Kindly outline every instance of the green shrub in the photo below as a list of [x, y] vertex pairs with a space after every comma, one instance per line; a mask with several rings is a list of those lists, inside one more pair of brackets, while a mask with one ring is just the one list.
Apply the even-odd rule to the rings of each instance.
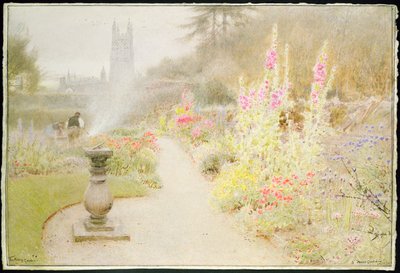
[[202, 161], [201, 165], [201, 169], [202, 173], [206, 174], [215, 175], [219, 173], [222, 165], [223, 163], [223, 157], [222, 159], [221, 155], [215, 154], [210, 154]]
[[198, 103], [203, 105], [222, 104], [226, 105], [235, 102], [234, 96], [230, 90], [223, 84], [217, 80], [210, 80], [210, 81], [198, 85], [194, 90], [195, 99]]
[[123, 127], [121, 128], [117, 128], [112, 131], [111, 134], [114, 137], [125, 137], [123, 136], [139, 137], [142, 133], [142, 129], [140, 128], [127, 128]]
[[62, 154], [57, 151], [54, 146], [52, 146], [47, 143], [39, 141], [31, 132], [29, 136], [23, 135], [18, 136], [16, 135], [10, 142], [8, 149], [8, 173], [12, 176], [20, 176], [30, 174], [36, 175], [53, 173], [59, 170], [63, 169], [63, 161]]
[[147, 148], [143, 148], [135, 154], [132, 164], [134, 169], [138, 170], [139, 173], [146, 173], [146, 174], [154, 172], [156, 168], [157, 162], [155, 154], [151, 149]]
[[344, 121], [347, 114], [348, 109], [346, 105], [342, 104], [341, 105], [335, 106], [331, 108], [330, 121], [331, 125], [334, 127], [339, 126]]

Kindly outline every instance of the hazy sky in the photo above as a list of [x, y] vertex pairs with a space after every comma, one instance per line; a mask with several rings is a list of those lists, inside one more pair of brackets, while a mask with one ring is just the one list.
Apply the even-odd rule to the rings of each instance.
[[67, 73], [68, 69], [78, 75], [99, 76], [102, 66], [104, 66], [108, 75], [111, 43], [111, 29], [114, 18], [119, 25], [120, 31], [125, 32], [129, 17], [133, 26], [133, 39], [135, 55], [135, 66], [138, 71], [144, 73], [147, 68], [156, 64], [165, 57], [177, 57], [193, 51], [193, 43], [184, 43], [177, 40], [185, 34], [184, 30], [180, 29], [179, 25], [185, 22], [192, 14], [189, 7], [181, 6], [74, 6], [31, 6], [9, 6], [9, 32], [13, 31], [17, 25], [22, 23], [28, 26], [32, 46], [37, 48], [39, 55], [38, 61], [41, 68], [47, 75], [54, 76]]

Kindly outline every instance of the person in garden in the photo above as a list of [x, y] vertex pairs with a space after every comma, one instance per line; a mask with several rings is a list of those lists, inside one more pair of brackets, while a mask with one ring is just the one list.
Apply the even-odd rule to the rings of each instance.
[[54, 130], [54, 134], [55, 138], [60, 138], [64, 136], [65, 123], [63, 122], [57, 122], [53, 124], [52, 125], [52, 129]]
[[77, 112], [73, 116], [69, 118], [67, 128], [68, 126], [68, 139], [70, 144], [73, 145], [74, 145], [77, 139], [79, 138], [81, 130], [82, 129], [84, 128], [84, 122], [82, 118], [81, 119], [80, 114], [81, 113]]

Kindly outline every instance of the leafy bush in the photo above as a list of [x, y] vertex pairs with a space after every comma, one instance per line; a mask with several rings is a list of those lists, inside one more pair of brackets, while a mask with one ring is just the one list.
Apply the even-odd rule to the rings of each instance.
[[331, 127], [336, 127], [342, 124], [348, 114], [347, 111], [348, 110], [346, 105], [342, 104], [341, 105], [335, 106], [330, 109], [331, 112], [330, 117], [330, 124], [333, 126]]
[[147, 174], [152, 173], [155, 171], [157, 162], [156, 157], [154, 151], [148, 148], [142, 148], [136, 153], [135, 154], [132, 159], [132, 167], [140, 173], [144, 173]]
[[152, 132], [145, 132], [141, 138], [137, 139], [127, 136], [113, 138], [107, 135], [99, 135], [90, 139], [90, 145], [102, 143], [113, 151], [113, 155], [107, 162], [108, 173], [112, 175], [121, 176], [125, 176], [136, 170], [142, 173], [147, 173], [154, 172], [156, 167], [156, 157], [155, 152], [157, 152], [159, 148], [157, 142], [156, 144], [157, 139]]
[[9, 153], [8, 156], [8, 174], [12, 176], [20, 176], [29, 174], [38, 175], [44, 175], [56, 172], [64, 169], [62, 155], [56, 148], [45, 141], [44, 139], [40, 139], [33, 133], [33, 129], [30, 130], [29, 134], [24, 134], [21, 127], [19, 132], [15, 133], [9, 138], [10, 142], [8, 148]]
[[222, 161], [221, 156], [216, 154], [210, 154], [202, 161], [201, 165], [201, 169], [202, 173], [207, 174], [215, 175], [219, 173], [222, 165], [223, 164]]
[[224, 105], [236, 102], [231, 91], [221, 82], [217, 80], [213, 79], [205, 83], [198, 84], [194, 91], [195, 99], [199, 104], [203, 105], [222, 104]]

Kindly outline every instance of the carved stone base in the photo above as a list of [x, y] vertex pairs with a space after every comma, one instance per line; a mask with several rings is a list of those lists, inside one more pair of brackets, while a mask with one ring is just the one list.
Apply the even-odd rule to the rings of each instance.
[[75, 242], [90, 241], [105, 240], [111, 240], [115, 241], [120, 240], [130, 240], [130, 236], [124, 230], [122, 224], [113, 220], [107, 220], [104, 225], [98, 225], [94, 224], [88, 219], [83, 219], [73, 225], [73, 236]]

